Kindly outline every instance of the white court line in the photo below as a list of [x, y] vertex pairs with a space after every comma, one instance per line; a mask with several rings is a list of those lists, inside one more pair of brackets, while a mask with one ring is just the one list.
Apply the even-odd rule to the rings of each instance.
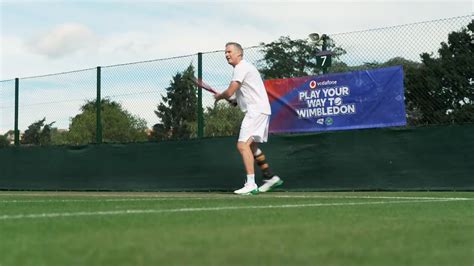
[[440, 199], [451, 200], [474, 200], [474, 198], [451, 197], [426, 197], [404, 196], [348, 196], [340, 195], [342, 196], [332, 195], [334, 196], [314, 195], [275, 195], [271, 197], [278, 198], [329, 198], [327, 197], [333, 198], [354, 199], [403, 199], [424, 200], [436, 200]]
[[442, 202], [457, 201], [450, 199], [438, 199], [436, 200], [415, 200], [393, 201], [356, 202], [336, 203], [323, 203], [301, 204], [268, 205], [235, 206], [212, 207], [192, 208], [162, 209], [146, 209], [126, 210], [104, 211], [80, 212], [45, 213], [35, 214], [27, 214], [5, 215], [0, 216], [0, 220], [36, 219], [43, 218], [71, 217], [86, 216], [106, 216], [115, 215], [138, 214], [147, 214], [170, 213], [195, 212], [212, 211], [238, 210], [247, 209], [264, 209], [287, 208], [321, 207], [332, 206], [345, 206], [368, 205], [416, 203]]
[[401, 200], [399, 199], [414, 200], [474, 200], [474, 198], [448, 197], [422, 197], [400, 196], [347, 196], [327, 195], [329, 196], [321, 195], [275, 195], [267, 194], [243, 197], [238, 195], [230, 194], [226, 196], [194, 197], [195, 196], [177, 197], [158, 196], [138, 198], [128, 198], [106, 199], [100, 198], [78, 199], [56, 199], [34, 200], [29, 199], [23, 200], [0, 200], [0, 204], [5, 203], [57, 203], [80, 202], [94, 202], [98, 201], [103, 202], [116, 202], [139, 201], [157, 201], [180, 200], [202, 200], [225, 199], [235, 199], [240, 200], [245, 199], [268, 198], [266, 199], [275, 198], [293, 198], [298, 199], [305, 198], [312, 199], [310, 198], [343, 199], [394, 199]]
[[117, 202], [138, 201], [155, 201], [178, 200], [202, 200], [208, 199], [210, 200], [214, 198], [210, 197], [203, 197], [199, 198], [195, 197], [183, 197], [179, 198], [171, 197], [154, 197], [150, 198], [133, 198], [111, 199], [104, 199], [100, 198], [94, 199], [61, 199], [39, 200], [0, 200], [0, 204], [3, 203], [56, 203], [79, 202]]
[[[111, 197], [115, 196], [126, 197], [166, 197], [164, 196], [160, 196], [146, 195], [149, 194], [157, 193], [164, 194], [166, 193], [171, 194], [175, 192], [122, 192], [124, 193], [118, 192], [78, 192], [60, 191], [56, 191], [52, 192], [50, 191], [30, 193], [19, 193], [7, 191], [6, 193], [0, 193], [0, 197], [7, 196], [21, 196], [42, 197], [46, 197], [48, 196], [53, 197], [57, 196], [78, 197], [84, 196], [95, 197]], [[187, 192], [176, 192], [176, 193], [187, 193]], [[192, 193], [194, 192], [188, 192]]]

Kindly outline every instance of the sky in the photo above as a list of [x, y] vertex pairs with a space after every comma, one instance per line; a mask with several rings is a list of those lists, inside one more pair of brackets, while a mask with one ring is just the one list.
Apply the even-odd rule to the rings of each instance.
[[[14, 128], [14, 78], [20, 78], [19, 109], [19, 127], [22, 132], [32, 123], [46, 117], [47, 124], [53, 121], [58, 128], [67, 129], [72, 117], [81, 112], [80, 108], [86, 101], [96, 99], [96, 66], [102, 66], [102, 96], [119, 102], [127, 111], [146, 120], [149, 128], [159, 121], [154, 112], [169, 84], [171, 77], [191, 64], [196, 65], [197, 52], [223, 51], [221, 53], [207, 53], [203, 55], [203, 79], [219, 90], [225, 89], [232, 69], [225, 60], [223, 50], [226, 42], [233, 41], [240, 42], [244, 48], [274, 41], [283, 35], [295, 39], [306, 39], [310, 33], [324, 33], [334, 37], [337, 43], [345, 48], [350, 56], [348, 63], [361, 63], [372, 60], [386, 60], [395, 55], [418, 61], [420, 51], [436, 51], [440, 41], [445, 40], [453, 25], [443, 28], [446, 23], [433, 24], [429, 27], [411, 27], [411, 38], [404, 27], [394, 31], [381, 31], [399, 33], [394, 36], [379, 35], [380, 43], [373, 42], [374, 32], [368, 30], [462, 16], [472, 15], [473, 9], [471, 0], [428, 1], [415, 0], [407, 1], [339, 1], [247, 1], [160, 1], [52, 0], [48, 1], [0, 0], [0, 42], [1, 48], [0, 81], [0, 134]], [[204, 106], [210, 106], [214, 103], [211, 94], [204, 94]], [[370, 59], [365, 52], [366, 42], [370, 42]], [[430, 40], [421, 40], [416, 38], [420, 32]], [[256, 56], [256, 50], [246, 49], [247, 60], [252, 51]], [[172, 57], [180, 57], [172, 60], [154, 60]], [[126, 64], [149, 60], [144, 64]], [[414, 49], [418, 44], [431, 45]], [[406, 43], [407, 38], [417, 39], [410, 43]], [[345, 34], [358, 31], [366, 33]], [[64, 72], [68, 73], [57, 75], [47, 75]], [[365, 43], [356, 38], [364, 38]], [[109, 67], [118, 64], [127, 65]]]
[[238, 41], [245, 47], [255, 46], [263, 42], [271, 42], [282, 36], [288, 36], [292, 38], [307, 38], [308, 34], [313, 32], [333, 34], [378, 28], [452, 17], [470, 15], [473, 11], [473, 2], [469, 0], [431, 1], [288, 1], [99, 1], [44, 1], [0, 0], [0, 15], [1, 63], [0, 80], [27, 77], [124, 63], [186, 55], [223, 49], [227, 41]]

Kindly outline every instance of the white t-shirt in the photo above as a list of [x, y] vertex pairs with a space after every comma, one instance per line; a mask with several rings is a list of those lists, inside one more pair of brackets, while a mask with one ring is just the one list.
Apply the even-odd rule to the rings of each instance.
[[267, 93], [266, 91], [260, 74], [254, 65], [242, 59], [234, 68], [233, 74], [232, 81], [237, 81], [241, 84], [240, 88], [236, 92], [236, 99], [238, 104], [240, 108], [243, 112], [260, 113], [268, 115], [272, 114]]

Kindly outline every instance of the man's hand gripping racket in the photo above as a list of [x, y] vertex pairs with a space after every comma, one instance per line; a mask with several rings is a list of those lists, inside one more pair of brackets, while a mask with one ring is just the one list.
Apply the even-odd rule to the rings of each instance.
[[[198, 79], [193, 77], [193, 81], [196, 85], [197, 86], [212, 93], [213, 94], [217, 94], [218, 92], [210, 86], [201, 80]], [[237, 106], [237, 104], [236, 100], [226, 99], [225, 100], [233, 106]]]

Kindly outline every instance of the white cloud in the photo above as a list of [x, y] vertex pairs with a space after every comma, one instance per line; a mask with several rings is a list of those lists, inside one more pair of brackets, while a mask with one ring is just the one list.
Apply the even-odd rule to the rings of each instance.
[[[249, 4], [244, 4], [238, 7], [240, 14], [246, 14], [242, 17], [250, 17], [257, 18], [266, 25], [272, 25], [267, 28], [269, 32], [276, 33], [280, 35], [289, 35], [294, 38], [306, 38], [308, 34], [312, 32], [337, 33], [364, 30], [397, 25], [457, 16], [467, 15], [473, 10], [471, 1], [462, 0], [456, 1], [393, 1], [380, 0], [352, 1], [335, 1], [304, 1]], [[247, 19], [243, 19], [241, 23], [245, 23]]]
[[[238, 41], [245, 47], [257, 45], [261, 42], [271, 42], [282, 36], [289, 36], [293, 38], [306, 38], [310, 32], [324, 32], [329, 34], [389, 26], [426, 20], [466, 14], [470, 6], [469, 1], [438, 2], [424, 1], [405, 2], [395, 1], [364, 1], [360, 2], [340, 1], [333, 2], [323, 1], [296, 1], [292, 2], [278, 1], [253, 2], [201, 3], [193, 6], [200, 9], [190, 15], [185, 8], [192, 5], [157, 3], [151, 1], [147, 9], [127, 10], [116, 5], [101, 16], [89, 16], [85, 7], [70, 14], [71, 8], [65, 10], [64, 18], [56, 19], [56, 24], [45, 24], [40, 21], [20, 31], [2, 31], [2, 68], [0, 79], [38, 75], [109, 65], [192, 54], [222, 49], [226, 41]], [[154, 16], [153, 10], [161, 10], [168, 7], [173, 15]], [[37, 33], [36, 37], [21, 34], [25, 31]], [[45, 27], [50, 27], [42, 33], [38, 32]], [[124, 12], [129, 12], [126, 19], [123, 18]], [[69, 20], [77, 21], [77, 23], [65, 22]], [[22, 18], [22, 25], [27, 22]]]
[[[108, 34], [102, 37], [98, 49], [98, 56], [94, 58], [98, 61], [94, 64], [103, 65], [108, 65], [170, 57], [195, 54], [199, 52], [205, 52], [217, 50], [223, 50], [224, 46], [227, 41], [237, 41], [241, 42], [243, 46], [252, 46], [258, 44], [261, 38], [270, 39], [269, 34], [259, 31], [257, 27], [253, 27], [249, 25], [242, 25], [231, 32], [228, 29], [228, 25], [219, 20], [210, 18], [193, 21], [162, 21], [155, 26], [153, 30], [149, 31], [134, 30]], [[196, 30], [196, 28], [205, 28], [207, 32]]]
[[72, 53], [95, 46], [98, 40], [96, 34], [84, 25], [77, 23], [65, 23], [55, 27], [50, 31], [35, 38], [27, 42], [28, 46], [33, 52], [53, 58], [58, 58], [70, 55]]
[[[288, 34], [291, 38], [305, 38], [312, 32], [338, 33], [404, 24], [467, 14], [472, 6], [468, 1], [439, 2], [419, 1], [398, 3], [387, 1], [352, 2], [348, 1], [324, 2], [305, 2], [251, 3], [245, 1], [211, 6], [200, 4], [202, 8], [194, 14], [184, 13], [180, 16], [154, 16], [154, 12], [130, 13], [127, 19], [118, 20], [123, 14], [116, 14], [112, 8], [97, 21], [97, 16], [85, 16], [88, 20], [74, 20], [82, 23], [69, 23], [68, 14], [64, 14], [64, 20], [58, 20], [53, 24], [44, 25], [36, 17], [32, 21], [36, 21], [23, 30], [6, 32], [6, 28], [14, 28], [18, 23], [5, 24], [1, 34], [1, 64], [0, 79], [48, 74], [87, 68], [192, 54], [223, 49], [224, 44], [228, 41], [238, 41], [245, 47], [257, 45], [261, 42], [270, 42]], [[350, 62], [369, 62], [373, 55], [392, 55], [418, 54], [427, 49], [417, 50], [425, 41], [416, 39], [411, 43], [415, 48], [405, 44], [398, 50], [388, 50], [385, 42], [373, 43], [368, 40], [361, 40], [354, 44], [352, 36], [336, 35], [337, 41], [354, 50], [346, 56]], [[67, 126], [70, 117], [77, 113], [82, 100], [72, 103], [66, 101], [46, 107], [22, 107], [22, 129], [33, 119], [40, 119], [45, 116], [62, 128]], [[117, 97], [131, 113], [145, 117], [150, 125], [157, 121], [153, 112], [160, 97], [156, 95], [145, 95], [136, 99], [132, 96]], [[212, 55], [206, 54], [204, 58], [205, 79], [219, 90], [228, 83], [218, 83], [230, 75], [231, 70], [221, 54]], [[22, 105], [28, 104], [28, 99], [75, 99], [75, 89], [65, 91], [47, 90], [30, 95], [22, 91]], [[169, 78], [164, 78], [164, 85], [185, 61], [152, 64], [152, 68], [162, 75], [169, 74]], [[119, 78], [104, 70], [103, 82], [109, 78], [114, 92], [118, 94], [130, 93], [130, 86], [121, 86], [112, 82]], [[434, 50], [451, 30], [452, 26], [445, 32], [433, 27], [436, 32], [429, 34]], [[0, 132], [12, 125], [12, 110], [3, 110], [0, 119]], [[70, 83], [79, 85], [89, 81], [94, 88], [94, 70], [79, 75], [79, 79]], [[120, 78], [127, 79], [157, 76], [149, 73], [139, 75], [132, 69]], [[13, 98], [4, 92], [13, 88], [11, 81], [2, 88], [3, 102], [11, 103]], [[387, 42], [404, 43], [402, 38], [409, 34], [402, 29], [398, 38], [386, 38]], [[50, 77], [51, 82], [59, 82], [70, 75]], [[29, 81], [20, 80], [20, 87], [24, 86]], [[26, 31], [38, 33], [33, 38]], [[70, 110], [60, 115], [57, 110]], [[212, 103], [211, 95], [204, 95]], [[109, 88], [104, 86], [104, 97]], [[85, 98], [89, 99], [94, 97], [93, 93]], [[371, 47], [365, 54], [364, 47]], [[157, 11], [162, 5], [156, 5]], [[22, 17], [21, 22], [28, 23]], [[39, 31], [49, 26], [46, 31]], [[427, 35], [426, 29], [420, 28]]]
[[51, 66], [55, 65], [44, 58], [44, 57], [31, 52], [28, 46], [26, 45], [24, 40], [16, 36], [2, 36], [1, 43], [1, 67], [0, 80], [8, 79], [12, 79], [16, 77], [23, 77], [26, 75], [31, 75], [44, 73], [45, 65]]

